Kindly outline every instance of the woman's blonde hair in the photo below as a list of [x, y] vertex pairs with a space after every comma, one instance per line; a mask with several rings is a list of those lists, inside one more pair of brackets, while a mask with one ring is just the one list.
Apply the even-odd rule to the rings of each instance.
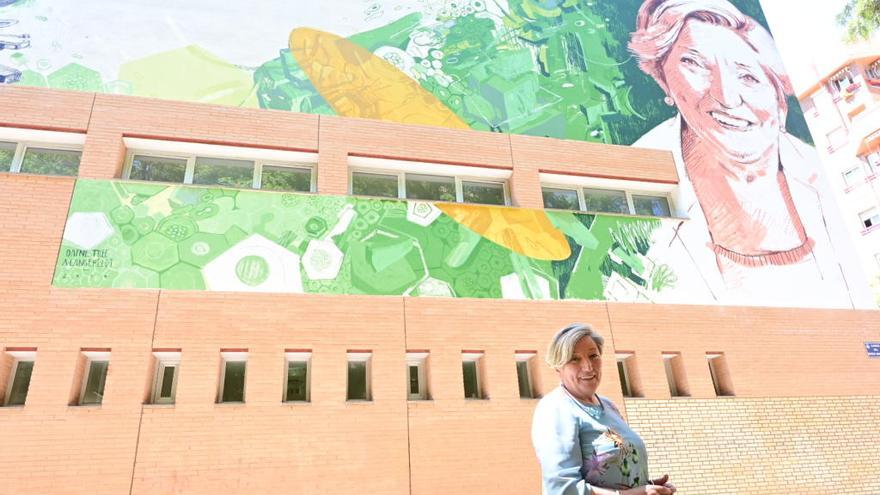
[[557, 369], [561, 368], [572, 359], [575, 346], [582, 338], [587, 337], [592, 338], [598, 348], [600, 354], [602, 353], [604, 342], [604, 338], [599, 334], [588, 324], [574, 323], [559, 330], [552, 339], [547, 352], [545, 360], [552, 368]]
[[750, 17], [746, 16], [727, 0], [645, 0], [638, 12], [636, 30], [632, 35], [628, 47], [638, 60], [639, 66], [643, 71], [666, 86], [666, 82], [662, 67], [672, 47], [677, 40], [687, 21], [692, 20], [729, 28], [737, 34], [758, 54], [759, 64], [776, 89], [780, 108], [784, 112], [788, 111], [785, 96], [793, 93], [792, 85], [774, 45], [772, 37], [768, 31]]

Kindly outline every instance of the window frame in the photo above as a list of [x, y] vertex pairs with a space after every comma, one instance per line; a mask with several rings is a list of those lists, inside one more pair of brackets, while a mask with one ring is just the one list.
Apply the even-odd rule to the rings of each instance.
[[[670, 192], [654, 191], [639, 189], [631, 189], [625, 188], [617, 189], [593, 185], [581, 185], [563, 184], [548, 182], [541, 182], [542, 200], [544, 188], [572, 191], [576, 192], [578, 201], [578, 210], [570, 210], [551, 208], [545, 206], [544, 208], [552, 211], [571, 211], [599, 215], [619, 215], [634, 216], [656, 218], [676, 218], [675, 213], [675, 205], [672, 200]], [[612, 192], [621, 192], [625, 193], [628, 213], [598, 211], [586, 209], [586, 200], [585, 189], [598, 190]], [[635, 208], [633, 200], [633, 196], [640, 196], [661, 197], [666, 200], [670, 213], [669, 217], [659, 216], [642, 215], [635, 212]]]
[[[371, 374], [372, 376], [372, 351], [348, 351], [346, 362], [346, 403], [364, 403], [373, 402], [372, 385]], [[365, 382], [364, 386], [365, 390], [365, 398], [348, 398], [348, 392], [350, 383], [349, 380], [348, 365], [353, 362], [365, 362]]]
[[[348, 173], [348, 194], [353, 196], [369, 198], [390, 199], [396, 199], [408, 201], [450, 202], [442, 200], [412, 199], [406, 197], [406, 174], [454, 178], [456, 199], [454, 203], [494, 206], [511, 206], [509, 187], [509, 182], [504, 180], [467, 175], [434, 173], [429, 171], [378, 169], [350, 166]], [[398, 193], [396, 198], [359, 194], [353, 193], [353, 177], [354, 173], [391, 176], [396, 176]], [[504, 203], [500, 205], [488, 203], [473, 203], [463, 201], [464, 194], [463, 187], [463, 182], [490, 184], [502, 186], [504, 199]]]
[[[429, 394], [427, 376], [427, 361], [429, 357], [429, 352], [406, 352], [406, 366], [407, 400], [429, 400]], [[417, 393], [413, 394], [410, 388], [410, 368], [415, 365], [418, 369], [418, 381], [419, 389]]]
[[[163, 352], [155, 351], [153, 354], [156, 360], [156, 369], [153, 378], [153, 384], [151, 389], [150, 404], [159, 405], [172, 405], [176, 403], [176, 389], [180, 372], [181, 352]], [[175, 370], [172, 379], [171, 398], [163, 398], [159, 395], [164, 384], [164, 369], [173, 366]]]
[[675, 398], [684, 397], [686, 398], [691, 396], [689, 385], [684, 367], [684, 362], [681, 353], [675, 352], [662, 352], [662, 356], [670, 397]]
[[[482, 352], [476, 352], [462, 351], [462, 376], [463, 396], [466, 401], [471, 400], [484, 400], [488, 399], [484, 386], [484, 378], [482, 377], [483, 359], [486, 353]], [[475, 376], [477, 397], [467, 397], [465, 384], [464, 369], [464, 363], [473, 362], [475, 366]]]
[[517, 367], [517, 379], [518, 389], [519, 389], [519, 364], [524, 362], [526, 377], [528, 384], [528, 396], [523, 396], [521, 390], [518, 390], [519, 394], [520, 399], [530, 400], [539, 398], [540, 395], [537, 389], [535, 377], [534, 360], [537, 356], [537, 352], [531, 351], [526, 352], [515, 352], [514, 356]]
[[36, 355], [36, 351], [15, 351], [9, 350], [5, 353], [12, 357], [11, 371], [10, 371], [2, 404], [3, 407], [25, 407], [28, 394], [25, 394], [25, 402], [21, 404], [10, 405], [9, 403], [15, 378], [18, 372], [18, 364], [21, 362], [29, 362], [33, 363], [31, 373], [31, 377], [28, 383], [28, 392], [30, 389], [30, 382], [33, 378], [33, 367], [35, 367]]
[[[233, 404], [237, 405], [246, 403], [247, 391], [247, 371], [248, 351], [221, 351], [221, 365], [219, 381], [217, 392], [216, 404]], [[224, 401], [223, 396], [227, 366], [231, 362], [245, 362], [242, 390], [242, 399], [239, 401]]]
[[875, 229], [880, 228], [880, 221], [870, 226], [865, 226], [865, 215], [870, 213], [871, 215], [867, 217], [868, 220], [872, 219], [876, 217], [880, 220], [880, 210], [876, 207], [872, 207], [868, 209], [863, 211], [858, 214], [861, 225], [862, 233], [867, 233], [872, 231]]
[[[81, 407], [99, 407], [103, 404], [104, 396], [106, 393], [106, 384], [110, 369], [109, 365], [111, 352], [107, 351], [81, 351], [85, 358], [82, 379], [77, 405]], [[100, 402], [94, 403], [83, 403], [85, 398], [86, 390], [91, 372], [91, 365], [96, 362], [107, 362], [107, 370], [104, 377], [104, 382], [105, 394], [102, 394]]]
[[[192, 153], [165, 151], [152, 151], [148, 148], [139, 148], [133, 147], [126, 149], [125, 160], [122, 175], [123, 180], [149, 183], [193, 185], [199, 187], [219, 187], [246, 190], [260, 190], [272, 192], [305, 193], [315, 193], [317, 185], [317, 163], [302, 161], [287, 161], [276, 159], [257, 158], [235, 153], [236, 147], [227, 147], [231, 150], [228, 155], [220, 152]], [[250, 188], [237, 188], [215, 184], [193, 184], [196, 162], [198, 158], [248, 161], [253, 163], [253, 174]], [[185, 160], [186, 164], [183, 182], [150, 181], [131, 178], [131, 174], [134, 157], [139, 155], [156, 158], [180, 160]], [[262, 190], [263, 166], [290, 168], [288, 169], [308, 169], [310, 173], [310, 186], [309, 191], [282, 190]]]
[[[16, 146], [12, 161], [8, 170], [0, 170], [0, 172], [5, 172], [18, 174], [37, 175], [44, 176], [49, 174], [36, 174], [28, 172], [21, 172], [21, 167], [28, 149], [31, 148], [38, 148], [51, 150], [79, 152], [81, 161], [83, 148], [82, 145], [36, 140], [22, 140], [6, 139], [0, 136], [0, 142], [12, 143], [16, 144]], [[76, 175], [51, 175], [59, 177], [78, 177], [78, 169]]]
[[[311, 364], [312, 351], [285, 351], [285, 358], [282, 403], [311, 403], [311, 381], [312, 377]], [[289, 365], [293, 362], [304, 362], [306, 366], [305, 400], [289, 399], [288, 395]]]

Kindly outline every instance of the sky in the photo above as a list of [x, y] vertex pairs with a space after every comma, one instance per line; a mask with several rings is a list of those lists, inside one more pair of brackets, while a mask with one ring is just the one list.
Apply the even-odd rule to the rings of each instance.
[[760, 1], [786, 68], [792, 80], [796, 93], [800, 93], [847, 59], [847, 54], [873, 49], [875, 53], [880, 54], [880, 36], [875, 36], [871, 42], [853, 46], [842, 42], [844, 30], [836, 24], [835, 17], [845, 4], [846, 0], [826, 0], [805, 2], [801, 0], [760, 0]]

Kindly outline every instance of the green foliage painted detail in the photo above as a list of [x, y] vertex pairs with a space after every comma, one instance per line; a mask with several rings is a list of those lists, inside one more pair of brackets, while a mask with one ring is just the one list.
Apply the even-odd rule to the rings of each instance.
[[76, 184], [53, 283], [60, 287], [106, 287], [285, 292], [497, 298], [567, 299], [605, 299], [609, 279], [623, 280], [635, 290], [650, 294], [675, 285], [675, 274], [665, 265], [656, 266], [647, 257], [652, 235], [665, 221], [658, 219], [551, 211], [546, 213], [572, 250], [566, 260], [549, 261], [532, 258], [483, 237], [426, 202], [298, 194], [147, 183], [81, 179]]

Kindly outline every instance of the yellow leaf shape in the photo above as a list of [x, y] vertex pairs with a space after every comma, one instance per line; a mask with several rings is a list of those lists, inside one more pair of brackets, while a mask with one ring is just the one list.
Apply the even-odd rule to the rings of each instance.
[[290, 34], [289, 45], [293, 57], [305, 72], [316, 89], [339, 116], [369, 118], [401, 123], [428, 125], [462, 129], [469, 129], [468, 125], [433, 95], [393, 65], [343, 37], [310, 28], [296, 28]]
[[484, 237], [513, 251], [531, 258], [550, 261], [567, 259], [572, 254], [569, 245], [563, 234], [551, 222], [543, 211], [526, 209], [477, 205], [438, 203], [434, 205], [456, 221]]

